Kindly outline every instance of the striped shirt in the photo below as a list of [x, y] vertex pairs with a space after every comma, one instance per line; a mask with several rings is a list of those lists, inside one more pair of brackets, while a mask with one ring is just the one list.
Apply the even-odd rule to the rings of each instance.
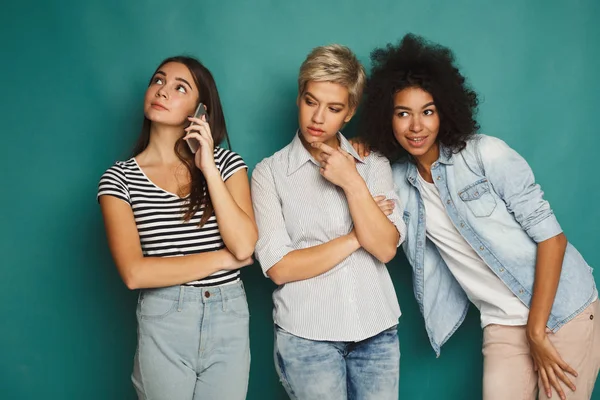
[[[252, 175], [252, 198], [259, 235], [255, 254], [265, 273], [291, 251], [317, 246], [349, 233], [354, 226], [346, 198], [342, 189], [331, 183], [320, 175], [318, 162], [305, 149], [297, 133], [292, 142], [283, 149], [258, 164]], [[395, 291], [386, 266], [365, 250], [361, 248], [330, 270], [313, 278], [287, 283], [278, 287], [273, 294], [274, 310], [273, 314], [274, 322], [282, 328], [297, 336], [312, 340], [345, 341], [359, 341], [373, 336], [397, 324], [400, 310]], [[388, 217], [398, 230], [402, 241], [406, 230], [402, 217], [402, 208], [394, 187], [389, 160], [378, 154], [372, 153], [362, 161], [347, 140], [339, 133], [340, 147], [351, 154], [357, 161], [357, 170], [365, 181], [372, 195], [383, 195], [396, 202], [394, 212]]]
[[[155, 185], [144, 173], [135, 159], [131, 158], [127, 161], [118, 161], [101, 176], [98, 189], [98, 197], [105, 195], [113, 196], [126, 202], [131, 206], [139, 234], [142, 251], [145, 257], [167, 257], [182, 256], [218, 250], [225, 248], [214, 213], [202, 227], [198, 226], [203, 214], [203, 207], [188, 221], [184, 222], [183, 218], [186, 208], [186, 198], [182, 198]], [[214, 153], [215, 163], [224, 182], [239, 170], [247, 167], [242, 158], [236, 153], [216, 146]], [[187, 285], [210, 286], [239, 281], [239, 270], [222, 270], [205, 278], [189, 282]]]

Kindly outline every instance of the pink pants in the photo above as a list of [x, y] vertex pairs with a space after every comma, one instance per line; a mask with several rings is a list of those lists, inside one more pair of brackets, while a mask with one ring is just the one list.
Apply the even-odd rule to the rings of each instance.
[[[533, 368], [533, 362], [530, 354], [524, 326], [507, 326], [492, 324], [484, 328], [483, 349], [484, 363], [483, 400], [536, 400], [539, 392], [539, 399], [547, 399], [541, 380]], [[600, 365], [600, 302], [596, 301], [555, 333], [549, 333], [549, 338], [565, 362], [578, 372], [578, 378], [566, 374], [577, 387], [574, 393], [562, 383], [564, 393], [569, 400], [590, 400]], [[553, 388], [552, 399], [560, 399]]]

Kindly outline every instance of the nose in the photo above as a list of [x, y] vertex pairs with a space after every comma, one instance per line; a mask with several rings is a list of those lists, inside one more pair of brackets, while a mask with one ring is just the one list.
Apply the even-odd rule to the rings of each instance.
[[422, 122], [419, 116], [416, 116], [411, 119], [410, 130], [413, 132], [419, 132], [423, 129], [422, 126]]
[[316, 124], [320, 124], [324, 123], [324, 119], [325, 111], [322, 107], [317, 107], [313, 113], [312, 118], [312, 122]]
[[157, 91], [155, 95], [156, 97], [160, 97], [167, 98], [167, 93], [164, 87], [165, 86], [160, 86]]

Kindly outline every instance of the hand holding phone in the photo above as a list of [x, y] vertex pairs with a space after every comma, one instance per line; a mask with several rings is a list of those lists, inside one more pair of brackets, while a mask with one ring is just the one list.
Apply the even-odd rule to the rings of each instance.
[[[208, 122], [208, 116], [206, 108], [204, 104], [200, 102], [194, 113], [194, 118], [196, 118], [201, 119], [204, 114], [205, 118], [206, 122]], [[191, 138], [187, 140], [188, 145], [192, 153], [195, 154], [198, 150], [200, 146], [199, 142], [194, 138]]]

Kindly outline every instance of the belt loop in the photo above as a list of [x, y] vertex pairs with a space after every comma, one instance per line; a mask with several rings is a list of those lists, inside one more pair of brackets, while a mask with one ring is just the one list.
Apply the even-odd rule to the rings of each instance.
[[226, 312], [227, 310], [227, 305], [226, 292], [224, 291], [222, 286], [219, 286], [218, 288], [220, 292], [221, 299], [223, 312]]
[[180, 290], [178, 302], [178, 312], [181, 312], [182, 310], [183, 301], [184, 297], [185, 287], [182, 285], [180, 285]]

